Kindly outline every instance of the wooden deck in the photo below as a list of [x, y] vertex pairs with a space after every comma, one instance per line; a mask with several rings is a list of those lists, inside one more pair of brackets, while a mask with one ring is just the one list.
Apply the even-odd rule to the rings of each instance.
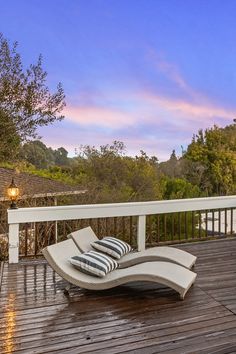
[[62, 290], [65, 284], [51, 269], [43, 260], [22, 262], [18, 265], [9, 265], [5, 262], [2, 272], [0, 299], [0, 353], [25, 353], [30, 354], [53, 353], [74, 354], [87, 353], [108, 354], [117, 353], [177, 353], [181, 354], [188, 353], [236, 353], [236, 240], [223, 240], [184, 245], [180, 247], [189, 251], [198, 256], [198, 260], [195, 270], [198, 274], [197, 281], [188, 293], [184, 301], [179, 300], [178, 296], [173, 290], [153, 284], [138, 283], [119, 287], [108, 291], [93, 292], [74, 287], [69, 298], [65, 297]]

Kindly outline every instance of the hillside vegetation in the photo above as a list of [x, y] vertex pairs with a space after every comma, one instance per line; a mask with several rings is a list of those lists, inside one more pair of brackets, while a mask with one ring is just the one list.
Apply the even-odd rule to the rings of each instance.
[[[153, 200], [197, 197], [204, 196], [224, 195], [235, 194], [236, 190], [236, 125], [230, 125], [223, 128], [213, 127], [204, 131], [200, 130], [193, 138], [182, 157], [177, 157], [174, 150], [168, 161], [159, 163], [157, 157], [153, 156], [149, 157], [143, 150], [138, 156], [130, 157], [125, 154], [125, 147], [123, 143], [116, 141], [112, 144], [97, 148], [89, 146], [83, 146], [74, 158], [69, 158], [66, 149], [62, 147], [54, 150], [38, 140], [25, 143], [19, 148], [19, 152], [15, 161], [8, 160], [8, 166], [17, 166], [21, 170], [60, 180], [64, 182], [78, 185], [88, 190], [85, 202], [92, 203]], [[1, 163], [6, 164], [6, 160]]]

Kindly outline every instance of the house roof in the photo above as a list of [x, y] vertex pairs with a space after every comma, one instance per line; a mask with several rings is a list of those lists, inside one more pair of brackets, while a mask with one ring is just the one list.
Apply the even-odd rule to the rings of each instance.
[[36, 198], [38, 197], [55, 196], [64, 195], [81, 194], [86, 192], [85, 190], [81, 190], [78, 186], [71, 186], [61, 182], [48, 178], [42, 177], [32, 174], [24, 172], [17, 172], [13, 169], [0, 167], [0, 200], [6, 200], [6, 192], [7, 188], [11, 182], [13, 176], [16, 184], [20, 189], [20, 196], [24, 198], [28, 197], [32, 197]]

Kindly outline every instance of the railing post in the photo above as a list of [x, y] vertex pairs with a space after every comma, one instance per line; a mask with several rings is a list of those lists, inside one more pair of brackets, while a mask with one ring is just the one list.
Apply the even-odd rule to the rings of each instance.
[[138, 220], [137, 237], [137, 241], [138, 251], [140, 251], [145, 250], [146, 236], [146, 215], [140, 215], [139, 217], [138, 215]]
[[9, 246], [9, 263], [18, 263], [19, 259], [19, 224], [10, 224], [9, 227], [9, 240], [8, 238]]
[[[55, 221], [55, 243], [59, 242], [58, 241], [58, 223], [59, 222]], [[54, 206], [57, 206], [57, 197], [54, 197]]]

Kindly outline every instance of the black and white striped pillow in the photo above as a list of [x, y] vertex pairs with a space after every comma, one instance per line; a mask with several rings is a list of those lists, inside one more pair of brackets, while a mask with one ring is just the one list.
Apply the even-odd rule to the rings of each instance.
[[132, 250], [131, 246], [127, 243], [116, 238], [112, 237], [105, 237], [101, 240], [96, 241], [90, 244], [95, 249], [99, 251], [109, 255], [115, 258], [115, 259], [119, 259], [123, 256], [128, 253]]
[[111, 258], [106, 255], [93, 251], [89, 251], [78, 256], [74, 256], [70, 258], [70, 261], [72, 265], [82, 272], [90, 275], [99, 277], [103, 277], [108, 273], [114, 270], [118, 267], [118, 263]]

